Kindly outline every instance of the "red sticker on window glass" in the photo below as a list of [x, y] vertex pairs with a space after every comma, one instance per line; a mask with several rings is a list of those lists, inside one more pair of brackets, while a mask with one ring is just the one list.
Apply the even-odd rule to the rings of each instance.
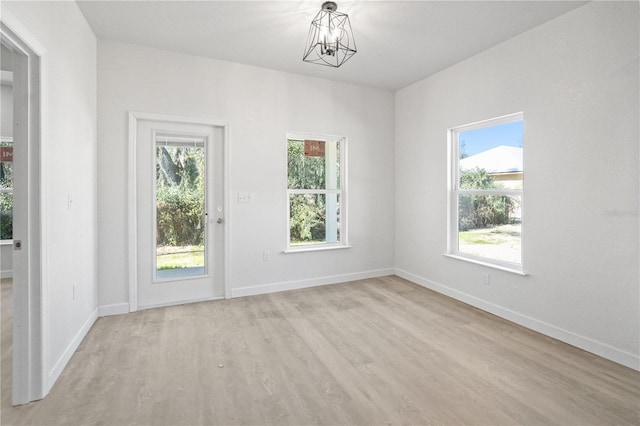
[[311, 140], [305, 140], [304, 151], [304, 155], [314, 157], [325, 157], [325, 141]]

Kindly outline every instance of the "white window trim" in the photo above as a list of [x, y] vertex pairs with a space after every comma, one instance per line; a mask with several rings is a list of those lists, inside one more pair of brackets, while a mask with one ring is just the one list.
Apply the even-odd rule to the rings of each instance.
[[288, 254], [293, 253], [300, 253], [321, 251], [334, 250], [347, 249], [353, 247], [349, 245], [344, 245], [332, 243], [327, 243], [325, 244], [315, 244], [319, 247], [314, 247], [314, 245], [296, 246], [302, 248], [288, 249], [282, 252]]
[[[346, 136], [324, 134], [297, 132], [287, 132], [285, 142], [285, 171], [286, 203], [286, 236], [285, 249], [282, 253], [294, 253], [320, 251], [349, 248], [352, 247], [348, 243], [348, 225], [347, 178], [348, 174], [347, 153], [348, 141]], [[340, 189], [309, 190], [303, 189], [288, 189], [288, 140], [303, 140], [307, 139], [319, 140], [333, 140], [340, 141], [341, 148], [340, 153], [341, 176], [340, 177]], [[289, 200], [291, 194], [320, 194], [326, 194], [336, 193], [340, 195], [340, 241], [336, 243], [321, 243], [305, 244], [290, 246], [290, 204]]]
[[[459, 143], [458, 136], [461, 132], [474, 130], [490, 126], [494, 126], [524, 120], [524, 112], [519, 112], [499, 117], [480, 121], [448, 129], [447, 150], [448, 159], [447, 216], [447, 252], [442, 255], [447, 257], [501, 270], [521, 275], [527, 275], [524, 270], [524, 189], [486, 190], [460, 190], [459, 185]], [[458, 217], [459, 211], [458, 202], [460, 194], [477, 195], [515, 195], [520, 196], [521, 222], [521, 263], [515, 263], [477, 256], [460, 252], [458, 248]]]

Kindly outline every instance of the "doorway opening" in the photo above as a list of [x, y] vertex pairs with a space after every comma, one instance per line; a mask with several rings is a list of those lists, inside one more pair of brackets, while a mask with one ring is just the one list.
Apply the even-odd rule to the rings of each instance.
[[40, 111], [41, 89], [41, 54], [43, 50], [31, 35], [26, 33], [10, 14], [3, 14], [0, 24], [0, 43], [2, 50], [2, 79], [10, 89], [3, 87], [3, 110], [10, 111], [10, 117], [3, 115], [2, 121], [0, 155], [2, 160], [0, 200], [3, 240], [0, 245], [3, 276], [1, 298], [3, 327], [2, 346], [2, 372], [1, 376], [3, 392], [2, 406], [24, 404], [41, 398], [47, 393], [44, 364], [44, 330], [42, 322], [42, 279], [41, 181], [41, 120]]

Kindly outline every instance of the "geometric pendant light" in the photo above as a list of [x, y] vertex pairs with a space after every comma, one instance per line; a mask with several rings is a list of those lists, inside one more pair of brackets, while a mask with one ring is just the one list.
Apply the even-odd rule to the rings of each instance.
[[320, 12], [316, 15], [311, 24], [303, 57], [303, 61], [323, 65], [335, 67], [339, 67], [356, 53], [356, 46], [348, 15], [337, 12], [337, 3], [330, 1], [323, 3]]

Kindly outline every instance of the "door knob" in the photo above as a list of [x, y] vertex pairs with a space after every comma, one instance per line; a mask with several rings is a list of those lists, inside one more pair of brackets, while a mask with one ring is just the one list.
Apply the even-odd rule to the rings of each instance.
[[223, 219], [222, 218], [218, 218], [217, 221], [218, 225], [219, 224], [223, 223]]

